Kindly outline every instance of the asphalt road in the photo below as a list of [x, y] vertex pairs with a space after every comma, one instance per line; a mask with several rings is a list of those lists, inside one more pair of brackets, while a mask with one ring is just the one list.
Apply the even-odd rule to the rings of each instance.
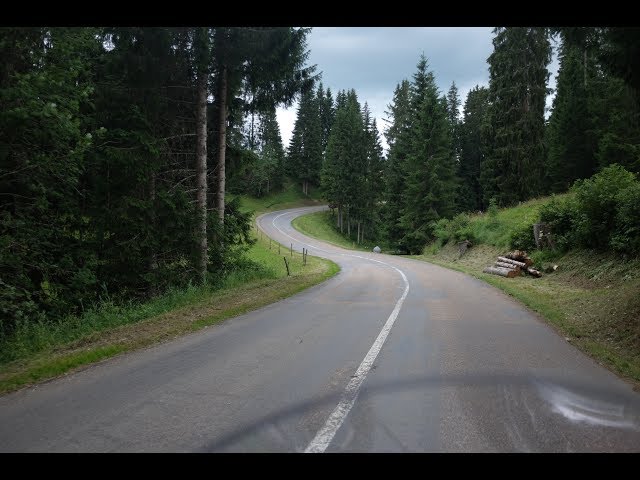
[[498, 290], [461, 273], [406, 258], [345, 250], [302, 235], [289, 225], [294, 217], [319, 207], [270, 213], [258, 219], [262, 229], [280, 243], [337, 261], [342, 270], [336, 277], [293, 297], [170, 342], [105, 361], [78, 373], [0, 397], [0, 451], [199, 452], [389, 452], [640, 451], [640, 395], [624, 382], [580, 352], [536, 316]]

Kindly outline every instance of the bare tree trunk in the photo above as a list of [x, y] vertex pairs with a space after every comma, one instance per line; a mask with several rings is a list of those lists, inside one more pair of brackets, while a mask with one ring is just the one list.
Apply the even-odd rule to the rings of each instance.
[[[156, 194], [156, 177], [155, 172], [151, 172], [149, 179], [149, 197], [151, 205], [151, 216], [152, 234], [155, 234], [156, 220], [155, 206]], [[157, 268], [157, 257], [155, 247], [151, 245], [148, 261], [148, 268], [150, 273], [154, 272]], [[155, 276], [152, 275], [150, 284], [149, 285], [149, 293], [151, 296], [155, 296], [157, 292], [155, 280]]]
[[364, 233], [365, 229], [365, 225], [364, 221], [362, 225], [361, 238], [361, 242], [364, 243]]
[[196, 200], [199, 219], [198, 231], [199, 241], [198, 262], [197, 267], [199, 276], [202, 283], [206, 281], [207, 262], [208, 258], [207, 245], [207, 179], [207, 117], [206, 113], [207, 101], [207, 76], [204, 68], [200, 68], [198, 73], [197, 92], [196, 119]]
[[338, 210], [336, 218], [336, 228], [340, 228], [340, 222], [341, 210], [341, 206], [342, 205], [338, 204]]
[[348, 210], [347, 217], [347, 233], [348, 237], [350, 237], [351, 231], [351, 222], [350, 213]]
[[357, 225], [357, 244], [360, 244], [360, 220], [358, 220]]
[[225, 192], [226, 168], [225, 170], [227, 115], [227, 67], [223, 66], [220, 73], [219, 97], [218, 101], [219, 105], [219, 129], [218, 152], [218, 181], [217, 204], [218, 215], [220, 220], [220, 224], [224, 225], [225, 196]]

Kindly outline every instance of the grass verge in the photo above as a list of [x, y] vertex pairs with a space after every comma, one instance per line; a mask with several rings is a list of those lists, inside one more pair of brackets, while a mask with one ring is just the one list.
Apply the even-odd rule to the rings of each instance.
[[343, 248], [362, 251], [371, 251], [376, 245], [366, 240], [362, 243], [358, 245], [355, 241], [337, 231], [335, 227], [335, 213], [333, 214], [329, 211], [321, 211], [308, 214], [295, 218], [291, 224], [294, 228], [304, 234], [324, 241]]
[[[303, 194], [299, 185], [292, 183], [287, 183], [284, 187], [282, 191], [273, 193], [260, 198], [257, 198], [244, 195], [240, 195], [241, 209], [246, 212], [254, 211], [256, 217], [260, 214], [277, 210], [300, 207], [321, 205], [322, 203], [318, 189], [310, 187], [310, 191], [308, 197]], [[230, 200], [235, 195], [228, 194]]]

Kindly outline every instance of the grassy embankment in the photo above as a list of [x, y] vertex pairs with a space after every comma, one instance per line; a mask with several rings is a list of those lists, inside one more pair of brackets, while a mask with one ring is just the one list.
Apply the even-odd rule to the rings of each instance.
[[[540, 207], [550, 199], [542, 198], [522, 203], [516, 207], [499, 210], [497, 216], [475, 215], [471, 217], [470, 229], [475, 239], [474, 245], [461, 259], [454, 243], [442, 246], [435, 243], [426, 247], [423, 254], [411, 257], [467, 273], [501, 289], [538, 313], [564, 337], [602, 364], [640, 386], [640, 258], [623, 258], [616, 254], [577, 250], [562, 254], [540, 251], [531, 253], [538, 267], [551, 263], [559, 265], [558, 270], [539, 279], [524, 276], [512, 279], [481, 273], [484, 267], [493, 264], [497, 256], [510, 250], [510, 234], [524, 223], [536, 222]], [[299, 217], [293, 224], [302, 232], [348, 248], [354, 248], [353, 243], [336, 232], [329, 220], [328, 214], [323, 212]]]
[[[295, 253], [290, 262], [291, 276], [287, 276], [283, 258], [278, 254], [276, 242], [270, 247], [269, 238], [261, 236], [245, 256], [258, 264], [234, 271], [216, 286], [194, 287], [172, 291], [144, 303], [121, 305], [104, 303], [78, 317], [70, 317], [58, 324], [31, 324], [19, 330], [15, 336], [0, 344], [0, 394], [37, 382], [46, 380], [115, 355], [165, 341], [218, 323], [228, 318], [262, 307], [319, 283], [337, 273], [338, 267], [332, 262], [309, 255], [306, 266], [302, 265], [301, 255]], [[242, 205], [245, 210], [253, 210], [258, 214], [278, 209], [317, 204], [314, 200], [303, 197], [296, 187], [289, 186], [286, 191], [260, 199], [242, 197]]]
[[356, 250], [367, 251], [371, 251], [376, 245], [365, 237], [365, 241], [357, 245], [355, 241], [340, 233], [335, 227], [336, 217], [337, 214], [329, 211], [320, 211], [298, 217], [292, 221], [292, 225], [299, 231], [312, 237], [317, 238], [340, 247]]

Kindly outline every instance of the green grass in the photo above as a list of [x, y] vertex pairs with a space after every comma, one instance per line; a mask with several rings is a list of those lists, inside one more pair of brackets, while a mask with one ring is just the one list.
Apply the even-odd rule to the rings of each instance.
[[490, 214], [486, 213], [472, 215], [470, 225], [471, 230], [477, 243], [481, 243], [495, 246], [501, 248], [509, 248], [511, 233], [523, 224], [529, 225], [538, 221], [540, 208], [549, 201], [549, 197], [542, 197], [524, 202], [512, 208], [499, 209], [496, 217], [492, 218]]
[[322, 211], [308, 214], [295, 218], [292, 223], [293, 227], [302, 233], [327, 242], [343, 248], [362, 251], [370, 251], [377, 245], [372, 242], [366, 240], [360, 244], [356, 244], [355, 240], [349, 238], [335, 229], [335, 213], [332, 215], [330, 211]]
[[[143, 303], [120, 305], [105, 303], [78, 316], [72, 316], [59, 323], [31, 323], [20, 326], [14, 335], [0, 343], [0, 393], [8, 392], [36, 382], [58, 376], [83, 366], [118, 354], [152, 345], [218, 323], [223, 320], [261, 307], [292, 295], [329, 278], [340, 270], [334, 262], [311, 256], [307, 256], [307, 264], [303, 266], [302, 255], [296, 252], [291, 256], [285, 246], [278, 254], [278, 244], [263, 236], [247, 251], [246, 258], [250, 261], [228, 275], [216, 285], [196, 286], [174, 290]], [[306, 198], [296, 203], [301, 197], [292, 189], [279, 195], [273, 195], [271, 199], [249, 200], [258, 214], [276, 206], [271, 203], [279, 199], [276, 209], [306, 205]], [[292, 276], [288, 276], [283, 258], [286, 254]]]
[[[273, 193], [260, 198], [251, 197], [246, 195], [240, 195], [241, 209], [246, 212], [251, 211], [255, 212], [256, 216], [262, 213], [278, 210], [303, 206], [308, 206], [321, 205], [322, 203], [320, 192], [317, 188], [310, 188], [310, 192], [308, 196], [303, 195], [300, 185], [288, 182], [282, 191]], [[234, 198], [234, 195], [228, 194], [228, 199]]]

